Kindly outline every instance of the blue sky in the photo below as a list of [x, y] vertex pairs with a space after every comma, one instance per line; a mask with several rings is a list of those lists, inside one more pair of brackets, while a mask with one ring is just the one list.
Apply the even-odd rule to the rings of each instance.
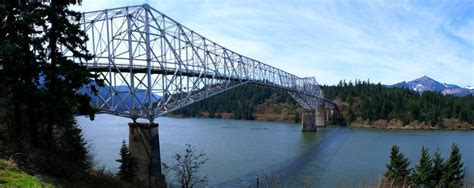
[[426, 75], [442, 82], [457, 84], [461, 86], [474, 86], [474, 1], [470, 0], [461, 1], [451, 0], [400, 1], [358, 0], [330, 1], [288, 0], [284, 1], [270, 0], [251, 1], [247, 0], [134, 0], [83, 0], [83, 6], [73, 8], [80, 11], [88, 11], [147, 3], [179, 22], [208, 38], [234, 51], [290, 72], [302, 77], [313, 76], [322, 84], [335, 84], [343, 79], [350, 80], [358, 79], [391, 84], [405, 80], [410, 80]]

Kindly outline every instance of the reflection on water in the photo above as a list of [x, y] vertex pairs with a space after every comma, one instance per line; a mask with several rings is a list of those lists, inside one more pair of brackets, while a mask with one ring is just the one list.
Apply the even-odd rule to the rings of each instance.
[[[196, 149], [204, 151], [209, 159], [208, 163], [203, 166], [202, 173], [209, 176], [209, 184], [217, 187], [224, 186], [237, 186], [253, 184], [257, 177], [277, 177], [279, 182], [291, 186], [313, 185], [322, 187], [342, 185], [355, 185], [375, 181], [384, 173], [391, 146], [395, 144], [399, 145], [402, 152], [412, 161], [412, 165], [418, 161], [422, 145], [428, 147], [432, 153], [438, 146], [446, 158], [449, 153], [451, 143], [455, 142], [459, 145], [466, 168], [466, 177], [474, 180], [474, 174], [470, 171], [474, 169], [474, 132], [452, 131], [390, 131], [366, 129], [356, 129], [340, 127], [331, 127], [320, 130], [316, 133], [301, 133], [299, 124], [234, 120], [185, 118], [186, 119], [168, 118], [159, 118], [155, 121], [160, 124], [160, 136], [162, 160], [166, 162], [170, 162], [172, 155], [177, 152], [183, 152], [185, 144], [192, 144]], [[78, 122], [84, 130], [83, 134], [92, 146], [92, 151], [98, 164], [103, 165], [113, 171], [117, 171], [118, 163], [114, 161], [119, 157], [118, 153], [122, 139], [128, 140], [128, 119], [102, 114], [97, 116], [95, 121], [90, 121], [84, 117], [77, 117]]]

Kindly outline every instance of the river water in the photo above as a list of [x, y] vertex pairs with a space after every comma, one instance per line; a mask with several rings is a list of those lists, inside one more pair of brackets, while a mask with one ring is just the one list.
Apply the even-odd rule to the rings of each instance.
[[[474, 131], [406, 131], [363, 129], [332, 126], [320, 130], [316, 133], [301, 133], [299, 124], [255, 121], [192, 118], [173, 118], [163, 117], [155, 120], [159, 125], [162, 161], [170, 163], [174, 154], [183, 152], [186, 144], [191, 145], [207, 154], [208, 162], [202, 167], [201, 174], [208, 176], [210, 186], [219, 187], [236, 187], [247, 186], [255, 183], [257, 176], [262, 181], [268, 180], [272, 182], [289, 186], [333, 187], [338, 186], [355, 186], [364, 187], [376, 182], [383, 174], [386, 169], [385, 165], [389, 160], [390, 147], [395, 144], [399, 145], [401, 151], [410, 159], [412, 166], [418, 161], [422, 145], [428, 148], [431, 154], [438, 147], [446, 159], [449, 154], [452, 143], [456, 143], [460, 148], [466, 172], [466, 176], [471, 182], [474, 178]], [[115, 160], [119, 158], [118, 154], [122, 140], [128, 141], [128, 119], [99, 113], [94, 121], [82, 116], [76, 117], [78, 123], [83, 130], [83, 135], [91, 146], [91, 150], [97, 165], [103, 166], [112, 171], [116, 171], [119, 165]]]

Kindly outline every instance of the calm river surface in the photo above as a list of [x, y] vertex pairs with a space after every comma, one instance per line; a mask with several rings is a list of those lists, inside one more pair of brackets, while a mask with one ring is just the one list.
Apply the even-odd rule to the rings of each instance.
[[[449, 155], [451, 143], [455, 142], [459, 145], [466, 170], [466, 177], [472, 181], [474, 177], [474, 131], [392, 131], [368, 129], [361, 129], [331, 126], [316, 133], [301, 133], [299, 124], [253, 121], [213, 119], [179, 118], [171, 118], [163, 117], [155, 120], [160, 124], [160, 136], [162, 160], [169, 163], [173, 154], [177, 152], [182, 153], [186, 144], [191, 144], [198, 150], [203, 150], [209, 159], [202, 169], [201, 173], [208, 176], [210, 186], [223, 187], [238, 187], [254, 183], [257, 176], [261, 179], [266, 176], [273, 179], [278, 175], [279, 183], [292, 186], [300, 186], [307, 185], [320, 187], [351, 186], [357, 185], [363, 186], [367, 183], [375, 182], [385, 172], [385, 165], [388, 161], [391, 146], [395, 144], [399, 145], [401, 150], [411, 161], [413, 166], [419, 159], [421, 147], [427, 146], [432, 154], [438, 146], [445, 157]], [[91, 145], [91, 149], [97, 164], [102, 165], [112, 171], [116, 171], [119, 165], [115, 160], [119, 158], [118, 154], [122, 139], [128, 140], [128, 125], [129, 119], [102, 114], [98, 114], [95, 121], [80, 116], [76, 118], [83, 131], [84, 136]]]

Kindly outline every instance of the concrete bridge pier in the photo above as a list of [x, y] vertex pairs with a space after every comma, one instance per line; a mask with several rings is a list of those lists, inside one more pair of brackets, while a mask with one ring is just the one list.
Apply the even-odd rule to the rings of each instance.
[[160, 187], [158, 188], [166, 187], [165, 177], [161, 172], [161, 163], [160, 152], [158, 128], [159, 125], [154, 123], [147, 123], [133, 122], [129, 124], [129, 149], [131, 156], [135, 161], [135, 167], [136, 177], [148, 187]]
[[327, 124], [327, 119], [328, 121], [326, 110], [324, 106], [323, 105], [319, 105], [316, 109], [316, 127], [325, 127]]
[[330, 114], [329, 110], [324, 107], [323, 105], [319, 105], [315, 110], [316, 111], [303, 111], [301, 112], [302, 116], [301, 115], [302, 125], [302, 131], [305, 132], [316, 132], [316, 128], [319, 127], [325, 127], [328, 123]]
[[316, 124], [315, 120], [316, 114], [314, 111], [302, 111], [301, 114], [301, 120], [302, 128], [302, 132], [316, 132]]
[[325, 110], [326, 118], [325, 116], [325, 121], [326, 125], [329, 125], [331, 113], [331, 110], [328, 108], [326, 108]]

